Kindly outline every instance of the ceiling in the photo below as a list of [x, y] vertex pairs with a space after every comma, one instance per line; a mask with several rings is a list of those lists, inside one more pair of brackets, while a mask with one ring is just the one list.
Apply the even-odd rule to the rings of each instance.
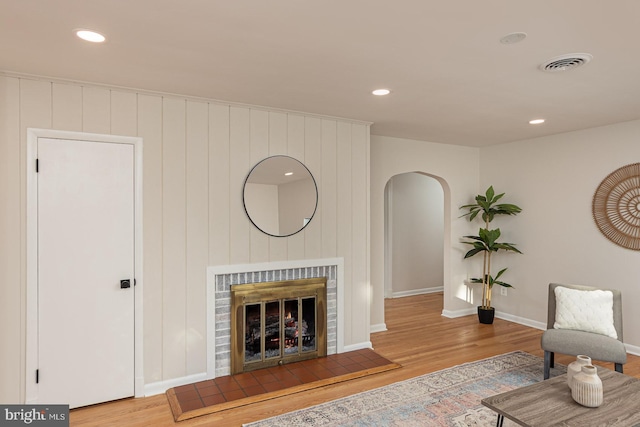
[[[0, 70], [265, 106], [373, 122], [371, 134], [471, 146], [484, 146], [640, 119], [640, 58], [637, 44], [640, 39], [640, 1], [634, 0], [483, 0], [314, 0], [0, 0]], [[594, 60], [570, 71], [551, 73], [540, 71], [537, 66], [551, 58], [570, 53], [590, 53]], [[107, 42], [96, 46], [76, 38], [72, 30], [85, 27], [107, 35]], [[520, 43], [502, 44], [499, 39], [512, 32], [524, 32], [528, 36]], [[389, 96], [377, 97], [370, 92], [380, 87], [392, 90]], [[528, 120], [541, 117], [547, 121], [533, 127]]]

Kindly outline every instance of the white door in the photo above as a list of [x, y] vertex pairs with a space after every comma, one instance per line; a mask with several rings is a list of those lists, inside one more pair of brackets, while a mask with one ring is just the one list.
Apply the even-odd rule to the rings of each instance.
[[134, 395], [134, 155], [134, 146], [129, 144], [38, 138], [37, 151], [39, 170], [37, 174], [38, 330], [38, 371], [37, 402], [45, 404], [52, 403], [69, 404], [72, 408], [126, 397]]

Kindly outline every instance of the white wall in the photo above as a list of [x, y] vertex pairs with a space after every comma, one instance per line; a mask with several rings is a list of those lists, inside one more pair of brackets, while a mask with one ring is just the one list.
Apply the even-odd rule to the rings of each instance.
[[505, 192], [509, 200], [522, 208], [523, 212], [515, 217], [499, 218], [493, 221], [500, 227], [506, 241], [516, 243], [524, 255], [500, 254], [495, 258], [499, 264], [509, 268], [503, 279], [516, 287], [505, 298], [494, 292], [493, 306], [499, 311], [546, 324], [547, 287], [550, 282], [581, 284], [621, 289], [623, 297], [624, 325], [624, 341], [640, 348], [640, 311], [635, 308], [640, 298], [640, 252], [622, 248], [607, 240], [597, 228], [592, 217], [592, 197], [600, 182], [610, 173], [627, 164], [640, 162], [640, 120], [620, 124], [484, 148], [480, 150], [481, 171], [480, 176], [481, 188], [486, 189], [490, 184], [499, 192]]
[[[0, 74], [0, 253], [0, 402], [18, 404], [24, 397], [25, 285], [25, 192], [26, 130], [30, 127], [137, 136], [143, 137], [144, 209], [144, 365], [146, 384], [206, 372], [205, 286], [207, 266], [287, 260], [345, 257], [345, 306], [350, 308], [345, 323], [345, 346], [369, 342], [369, 124], [182, 97], [4, 74]], [[258, 231], [246, 217], [242, 202], [242, 186], [251, 167], [263, 158], [277, 154], [289, 155], [304, 162], [318, 182], [320, 201], [315, 217], [304, 231], [288, 238], [272, 238]]]
[[390, 228], [391, 243], [391, 283], [386, 285], [392, 292], [392, 296], [402, 296], [416, 294], [435, 288], [442, 288], [444, 280], [443, 275], [444, 251], [444, 194], [441, 184], [436, 180], [426, 175], [415, 173], [408, 173], [393, 176], [387, 186], [389, 204], [387, 221]]
[[371, 135], [371, 279], [372, 297], [371, 320], [373, 330], [384, 329], [384, 193], [387, 182], [395, 175], [411, 172], [425, 173], [437, 179], [443, 187], [444, 195], [444, 311], [466, 310], [472, 307], [468, 302], [474, 298], [463, 281], [471, 277], [468, 273], [469, 263], [463, 264], [463, 256], [466, 248], [460, 242], [460, 237], [474, 230], [464, 218], [460, 218], [459, 206], [470, 203], [478, 190], [479, 170], [479, 148], [447, 145], [428, 142]]

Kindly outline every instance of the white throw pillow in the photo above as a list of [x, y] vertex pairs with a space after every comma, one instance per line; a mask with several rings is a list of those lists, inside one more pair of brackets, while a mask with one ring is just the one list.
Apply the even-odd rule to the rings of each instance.
[[555, 318], [554, 329], [563, 329], [578, 330], [605, 335], [617, 339], [617, 333], [614, 326], [613, 317], [613, 294], [611, 291], [595, 290], [590, 291], [584, 290], [578, 290], [559, 286], [554, 289], [556, 300], [556, 314]]

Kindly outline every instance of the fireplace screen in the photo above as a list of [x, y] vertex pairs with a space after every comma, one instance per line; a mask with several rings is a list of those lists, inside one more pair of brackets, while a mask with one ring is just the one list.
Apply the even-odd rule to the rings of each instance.
[[316, 278], [281, 282], [273, 282], [232, 286], [232, 351], [232, 373], [247, 371], [289, 362], [308, 359], [326, 355], [326, 278]]

